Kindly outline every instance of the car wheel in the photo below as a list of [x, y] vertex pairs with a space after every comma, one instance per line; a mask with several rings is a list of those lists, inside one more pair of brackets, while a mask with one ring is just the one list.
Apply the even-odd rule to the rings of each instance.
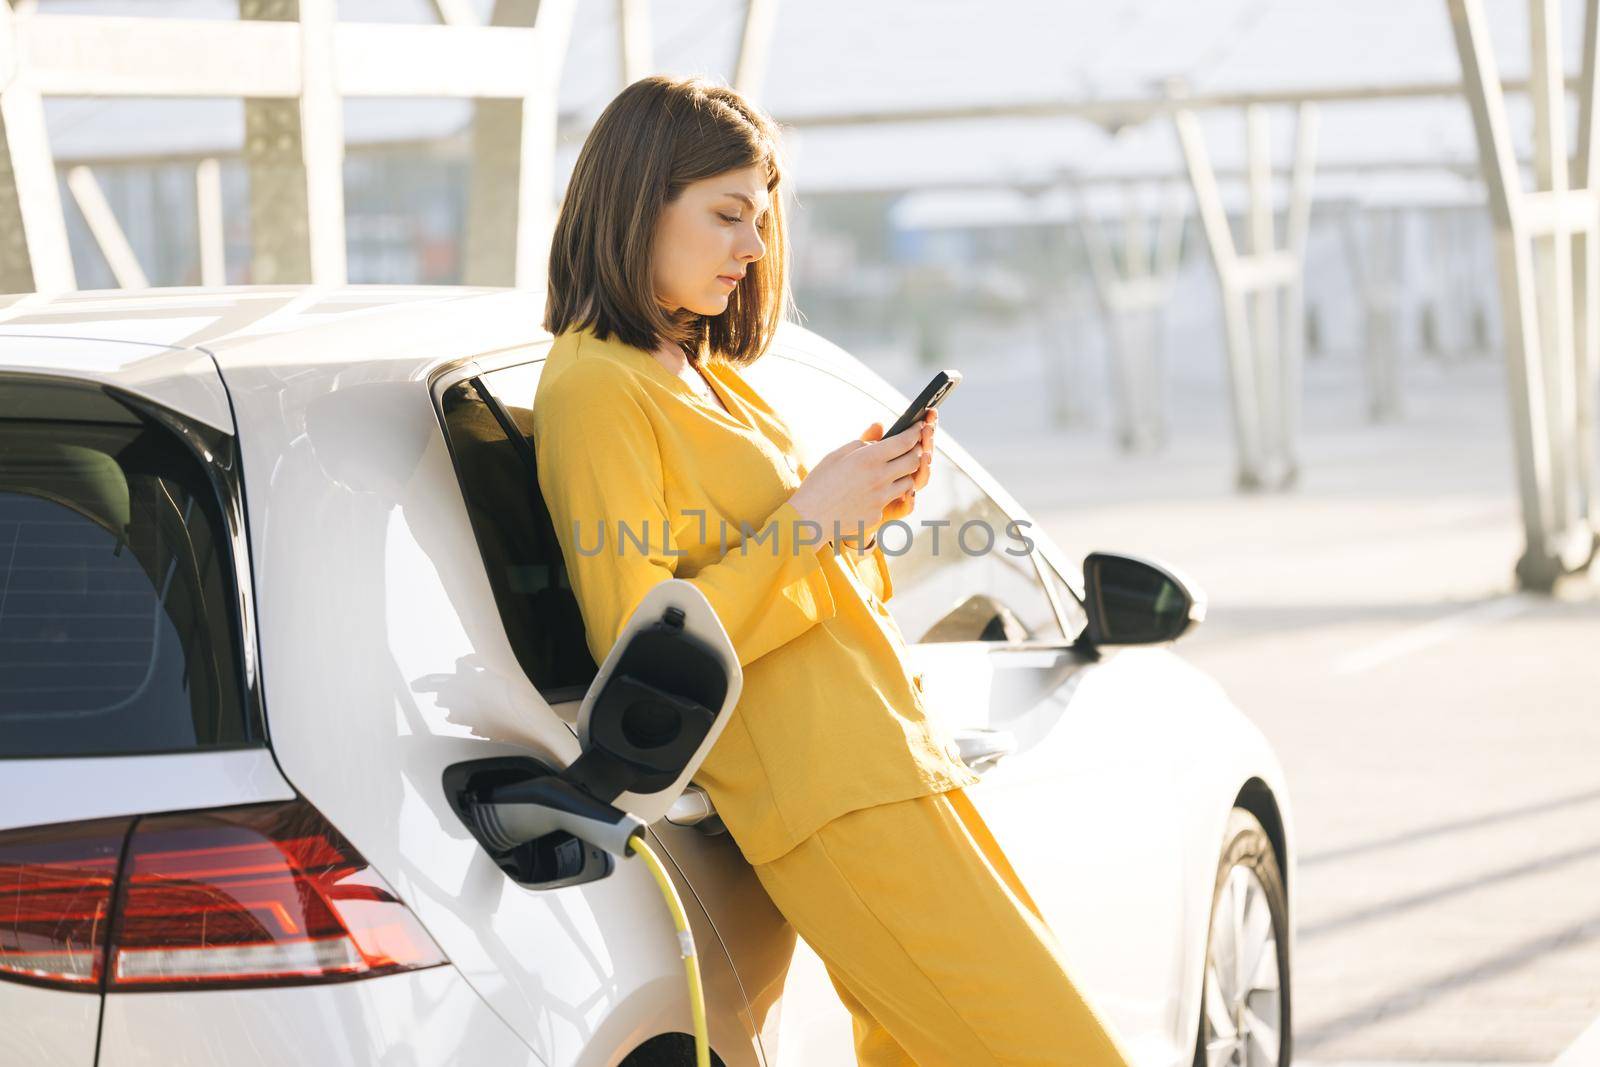
[[1287, 899], [1282, 876], [1270, 839], [1256, 817], [1241, 809], [1233, 809], [1228, 822], [1215, 882], [1207, 943], [1194, 1067], [1286, 1067], [1291, 1061], [1291, 1030]]
[[[657, 1036], [634, 1049], [617, 1067], [695, 1067], [696, 1061], [694, 1036], [686, 1033], [670, 1033]], [[725, 1067], [723, 1060], [712, 1049], [711, 1060], [713, 1067]]]

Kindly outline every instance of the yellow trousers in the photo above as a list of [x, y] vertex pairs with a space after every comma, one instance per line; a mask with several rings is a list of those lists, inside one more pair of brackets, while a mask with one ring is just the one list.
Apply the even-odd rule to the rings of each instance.
[[972, 1067], [991, 1064], [1063, 1067], [1128, 1067], [1129, 1061], [1112, 1032], [1075, 986], [1054, 935], [965, 792], [960, 789], [853, 811], [829, 822], [782, 857], [753, 868], [774, 903], [823, 961], [835, 988], [852, 1015], [857, 1063], [863, 1066]]

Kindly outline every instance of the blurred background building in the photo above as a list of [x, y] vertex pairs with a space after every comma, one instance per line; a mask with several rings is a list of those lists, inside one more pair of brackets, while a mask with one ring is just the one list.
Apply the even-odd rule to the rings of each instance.
[[[482, 191], [478, 234], [504, 229], [518, 201], [490, 165], [474, 187], [475, 122], [501, 143], [517, 131], [480, 99], [411, 96], [392, 71], [320, 92], [329, 163], [341, 170], [342, 234], [320, 225], [343, 258], [319, 277], [258, 240], [303, 206], [285, 195], [298, 177], [261, 145], [291, 101], [191, 95], [207, 85], [272, 84], [204, 75], [228, 51], [206, 35], [229, 21], [472, 29], [545, 23], [546, 46], [519, 59], [557, 82], [546, 100], [554, 135], [530, 192], [551, 210], [588, 126], [621, 85], [648, 70], [739, 78], [785, 124], [793, 174], [797, 303], [809, 325], [873, 362], [930, 365], [971, 348], [970, 334], [1007, 338], [1004, 352], [1039, 362], [1052, 426], [1102, 422], [1123, 451], [1152, 451], [1166, 443], [1175, 393], [1230, 368], [1226, 299], [1220, 300], [1192, 187], [1211, 185], [1240, 252], [1289, 240], [1284, 314], [1254, 321], [1283, 353], [1255, 351], [1263, 411], [1240, 411], [1239, 352], [1232, 352], [1237, 479], [1244, 488], [1274, 487], [1298, 476], [1296, 416], [1300, 357], [1360, 362], [1371, 420], [1399, 417], [1410, 360], [1481, 360], [1495, 351], [1499, 301], [1476, 144], [1443, 9], [1350, 3], [1332, 20], [1314, 5], [1225, 0], [1201, 5], [1049, 3], [1017, 4], [980, 16], [958, 3], [845, 7], [719, 0], [667, 4], [517, 0], [16, 0], [13, 20], [52, 19], [42, 45], [17, 57], [46, 70], [41, 132], [10, 125], [11, 151], [29, 156], [48, 143], [70, 255], [44, 287], [285, 281], [540, 284], [537, 252], [514, 268], [488, 249], [472, 260], [474, 188]], [[138, 61], [95, 70], [93, 57], [167, 48], [200, 73], [141, 88]], [[1514, 77], [1529, 49], [1520, 4], [1491, 10]], [[1172, 101], [1194, 100], [1191, 143], [1206, 160], [1198, 173], [1180, 145]], [[440, 38], [374, 37], [351, 52], [404, 47], [421, 65]], [[121, 42], [131, 17], [197, 32]], [[265, 62], [290, 68], [301, 62], [291, 50]], [[1263, 236], [1248, 204], [1267, 204]]]

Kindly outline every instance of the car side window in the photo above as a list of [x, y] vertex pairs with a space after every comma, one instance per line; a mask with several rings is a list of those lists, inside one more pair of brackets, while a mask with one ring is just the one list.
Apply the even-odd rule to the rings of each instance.
[[891, 561], [896, 586], [897, 618], [906, 634], [919, 641], [1060, 641], [1064, 633], [1028, 546], [1028, 527], [1015, 524], [972, 478], [947, 461], [935, 464], [927, 487], [918, 494], [917, 513], [912, 516], [913, 536], [907, 540], [901, 530], [884, 531], [885, 552], [897, 552], [903, 543], [909, 550]]
[[[916, 507], [905, 528], [887, 527], [880, 533], [895, 589], [886, 605], [909, 642], [998, 641], [1002, 642], [1061, 641], [1064, 632], [1027, 543], [1027, 527], [1013, 527], [1006, 512], [968, 475], [941, 453], [935, 460], [928, 485], [918, 493]], [[782, 357], [761, 359], [746, 373], [753, 385], [774, 405], [795, 434], [808, 466], [876, 421], [887, 426], [900, 414], [855, 386], [821, 370]]]
[[525, 673], [547, 699], [558, 701], [582, 695], [598, 670], [587, 647], [580, 610], [570, 587], [559, 543], [539, 488], [530, 444], [532, 403], [543, 361], [490, 372], [448, 387], [440, 405], [456, 472], [508, 641]]

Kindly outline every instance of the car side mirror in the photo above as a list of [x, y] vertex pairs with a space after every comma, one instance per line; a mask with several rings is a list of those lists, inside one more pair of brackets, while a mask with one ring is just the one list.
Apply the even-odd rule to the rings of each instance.
[[603, 878], [613, 870], [613, 856], [627, 856], [630, 842], [670, 810], [715, 743], [731, 715], [742, 688], [742, 673], [733, 644], [704, 594], [690, 582], [672, 578], [653, 587], [641, 601], [599, 669], [578, 711], [580, 757], [559, 772], [530, 757], [498, 757], [454, 765], [445, 770], [445, 791], [454, 810], [503, 871], [525, 884], [551, 888]]
[[1083, 567], [1087, 620], [1084, 641], [1091, 646], [1155, 644], [1175, 640], [1205, 619], [1206, 603], [1204, 592], [1171, 569], [1152, 561], [1118, 554], [1095, 552], [1086, 557]]

